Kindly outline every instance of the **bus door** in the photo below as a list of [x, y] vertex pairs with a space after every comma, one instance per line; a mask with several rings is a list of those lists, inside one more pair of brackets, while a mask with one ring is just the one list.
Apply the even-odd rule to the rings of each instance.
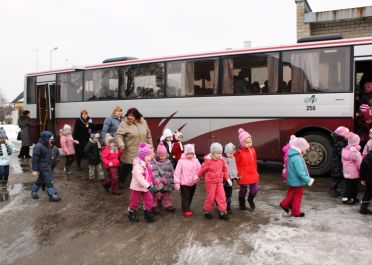
[[37, 84], [37, 120], [39, 124], [39, 132], [47, 130], [53, 132], [55, 135], [55, 105], [56, 89], [55, 82], [50, 82], [46, 83], [41, 83]]

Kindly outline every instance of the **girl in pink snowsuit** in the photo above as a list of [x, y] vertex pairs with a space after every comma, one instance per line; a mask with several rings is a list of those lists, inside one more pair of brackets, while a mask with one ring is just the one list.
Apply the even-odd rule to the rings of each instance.
[[361, 147], [359, 146], [360, 141], [360, 137], [356, 134], [350, 132], [348, 135], [348, 144], [342, 151], [342, 160], [344, 179], [345, 177], [346, 188], [343, 195], [342, 202], [345, 204], [355, 204], [358, 200], [357, 201], [358, 187], [358, 183], [360, 166], [362, 161], [362, 156], [360, 152]]
[[205, 176], [205, 181], [206, 197], [203, 209], [206, 219], [212, 219], [211, 211], [212, 211], [214, 203], [217, 202], [219, 213], [219, 218], [225, 220], [229, 219], [227, 212], [227, 206], [225, 192], [223, 186], [223, 180], [226, 180], [231, 187], [232, 183], [229, 177], [227, 165], [225, 161], [222, 157], [223, 148], [221, 144], [217, 143], [212, 143], [210, 150], [211, 153], [205, 157], [205, 161], [202, 165], [198, 173], [198, 177]]
[[61, 148], [64, 154], [65, 158], [65, 165], [64, 170], [66, 175], [70, 175], [71, 173], [71, 164], [73, 163], [74, 159], [75, 151], [74, 144], [79, 144], [79, 141], [73, 139], [71, 126], [67, 125], [66, 123], [60, 131], [60, 140]]

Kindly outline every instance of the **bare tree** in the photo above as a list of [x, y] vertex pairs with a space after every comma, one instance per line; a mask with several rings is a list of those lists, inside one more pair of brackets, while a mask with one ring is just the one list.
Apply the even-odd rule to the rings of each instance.
[[7, 117], [12, 113], [12, 108], [9, 104], [8, 101], [3, 93], [1, 87], [0, 90], [0, 122], [3, 123], [5, 122]]

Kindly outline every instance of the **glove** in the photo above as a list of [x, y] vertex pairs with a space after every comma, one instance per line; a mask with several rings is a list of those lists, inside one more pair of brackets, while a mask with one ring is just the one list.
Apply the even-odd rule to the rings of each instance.
[[312, 178], [310, 178], [310, 180], [308, 184], [308, 186], [312, 186], [314, 182], [314, 179]]
[[199, 180], [199, 178], [196, 174], [193, 179], [193, 180], [196, 184]]
[[38, 174], [38, 172], [36, 171], [32, 171], [32, 176], [36, 177]]
[[362, 180], [361, 183], [364, 187], [366, 185], [366, 181]]
[[152, 193], [156, 192], [155, 191], [155, 187], [152, 185], [151, 184], [148, 188], [148, 192], [149, 191]]
[[230, 178], [229, 178], [226, 180], [229, 186], [232, 186], [232, 182]]
[[178, 184], [174, 184], [174, 189], [178, 191], [180, 189], [180, 185]]

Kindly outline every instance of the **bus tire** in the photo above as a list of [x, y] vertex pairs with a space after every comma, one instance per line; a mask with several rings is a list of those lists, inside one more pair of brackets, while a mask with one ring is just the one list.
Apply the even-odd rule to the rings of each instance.
[[305, 161], [307, 165], [311, 176], [322, 176], [326, 174], [331, 170], [332, 162], [332, 146], [331, 139], [324, 134], [316, 132], [310, 133], [303, 136], [309, 143], [310, 147], [304, 156]]

